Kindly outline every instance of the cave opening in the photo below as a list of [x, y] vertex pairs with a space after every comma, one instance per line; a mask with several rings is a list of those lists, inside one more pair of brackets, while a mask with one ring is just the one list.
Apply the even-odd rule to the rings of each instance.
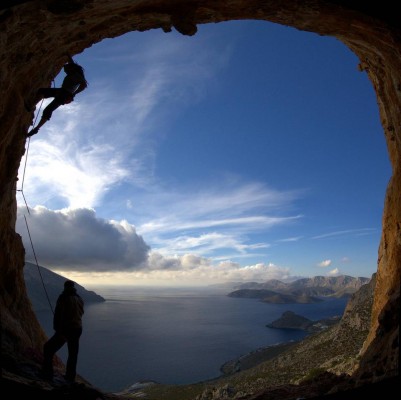
[[[71, 115], [75, 112], [74, 107], [79, 108], [81, 103], [81, 99], [77, 99], [77, 103], [73, 105], [69, 108], [65, 110], [65, 113], [61, 112], [60, 115], [54, 117], [54, 119], [50, 123], [47, 131], [43, 131], [38, 135], [50, 135], [47, 137], [54, 139], [57, 144], [57, 141], [59, 146], [60, 151], [49, 150], [48, 156], [55, 155], [59, 161], [63, 151], [69, 149], [67, 145], [61, 141], [62, 139], [57, 131], [57, 130], [61, 130], [63, 136], [66, 132], [73, 134], [74, 130], [78, 129], [82, 123], [87, 127], [91, 124], [90, 118], [96, 118], [100, 116], [94, 111], [90, 111], [86, 110], [81, 114], [77, 114], [81, 116], [78, 117], [75, 123], [71, 123]], [[56, 203], [59, 207], [70, 207], [79, 206], [83, 207], [87, 204], [80, 204], [78, 198], [79, 196], [76, 197], [75, 200], [68, 203], [63, 195], [60, 196], [60, 193], [62, 193], [61, 187], [56, 185], [57, 191], [53, 193], [56, 198]], [[102, 119], [103, 125], [101, 129], [99, 128], [95, 130], [96, 136], [96, 140], [100, 140], [100, 137], [104, 135], [106, 130], [106, 135], [113, 135], [115, 140], [115, 134], [114, 136], [111, 130], [116, 129], [120, 130], [123, 129], [121, 123], [112, 119], [112, 125], [109, 127], [104, 124], [105, 119]], [[102, 83], [95, 83], [93, 86], [92, 82], [86, 95], [81, 97], [82, 99], [82, 104], [87, 106], [91, 102], [95, 102], [98, 107], [102, 100], [95, 99], [95, 93], [97, 88], [102, 88], [101, 85]], [[376, 190], [375, 193], [379, 196], [376, 200], [376, 204], [378, 207], [379, 213], [375, 215], [376, 221], [380, 221], [382, 209], [381, 200], [384, 195], [385, 189], [385, 185], [383, 185], [387, 183], [384, 179], [382, 182], [383, 184], [380, 190]], [[96, 141], [92, 141], [94, 142], [87, 143], [82, 147], [87, 150], [87, 153], [76, 157], [77, 165], [80, 161], [84, 166], [82, 160], [85, 160], [85, 157], [92, 152], [93, 152], [96, 147]], [[74, 171], [82, 172], [82, 170], [77, 169], [71, 171], [71, 178], [74, 178], [75, 182], [79, 178], [79, 174], [75, 174]], [[89, 51], [85, 51], [81, 56], [80, 54], [79, 60], [82, 59], [83, 63], [81, 64], [85, 65], [85, 57], [89, 57]], [[353, 152], [357, 145], [355, 142], [352, 147], [350, 144], [348, 157], [352, 157]], [[173, 153], [171, 149], [171, 154], [170, 158], [166, 153], [164, 162], [166, 163], [172, 160], [177, 161], [172, 157]], [[85, 187], [85, 185], [91, 187], [88, 184], [88, 180], [83, 176], [81, 189]], [[54, 176], [52, 183], [54, 187], [54, 184], [62, 174], [59, 169], [59, 173]], [[118, 85], [121, 91], [125, 83], [127, 85], [127, 77]], [[376, 143], [380, 147], [384, 148], [384, 144], [381, 137]], [[377, 116], [376, 119], [373, 123], [376, 127], [380, 129], [380, 123]], [[199, 166], [199, 170], [201, 171], [200, 167], [201, 167], [203, 163], [207, 162], [207, 159], [202, 159], [198, 162]], [[377, 246], [371, 250], [373, 250], [371, 254], [374, 254], [375, 258], [374, 263], [376, 263]], [[73, 195], [81, 195], [83, 191], [81, 190], [75, 190], [71, 197], [71, 199]], [[195, 138], [190, 140], [197, 141], [197, 145], [200, 145], [199, 141], [200, 135], [198, 134]], [[194, 158], [189, 157], [184, 160], [187, 164], [192, 161], [194, 161]], [[95, 199], [90, 197], [90, 192], [87, 196], [84, 201], [92, 201]], [[72, 150], [76, 153], [79, 146], [70, 145]], [[297, 174], [298, 172], [296, 167], [296, 163], [292, 167], [292, 175], [294, 175], [294, 170]], [[356, 233], [359, 235], [364, 235], [369, 234], [369, 232], [359, 231]], [[107, 94], [103, 96], [103, 100], [108, 99], [114, 97]], [[196, 86], [194, 91], [197, 96], [203, 96], [195, 91], [198, 90], [203, 91]], [[177, 142], [184, 139], [183, 134], [175, 139]], [[99, 189], [97, 188], [92, 188], [92, 194], [94, 193], [96, 194]], [[93, 277], [89, 276], [87, 282], [89, 283], [93, 282]], [[311, 110], [310, 116], [316, 115], [316, 110]], [[359, 163], [358, 168], [364, 168], [363, 163], [361, 163], [359, 158]], [[216, 152], [216, 155], [223, 154], [223, 148], [221, 148], [219, 152]], [[166, 95], [161, 95], [166, 97], [164, 97], [164, 102], [168, 102], [169, 100]], [[120, 213], [118, 218], [125, 218], [124, 213]], [[79, 275], [74, 276], [76, 280], [83, 279]], [[384, 166], [386, 164], [387, 160], [383, 157], [382, 161]], [[336, 160], [337, 165], [342, 163], [340, 158]], [[56, 171], [59, 168], [54, 168], [50, 167], [48, 170]], [[110, 104], [102, 110], [110, 110]], [[185, 168], [182, 168], [182, 158], [178, 164], [181, 164], [181, 170], [185, 170]], [[386, 177], [388, 177], [388, 169], [386, 169], [384, 175]], [[42, 176], [39, 171], [35, 177], [38, 178]], [[53, 263], [49, 257], [48, 265], [53, 265]], [[116, 44], [118, 39], [113, 39], [113, 46]], [[210, 143], [209, 146], [205, 146], [203, 151], [206, 152], [206, 149], [210, 148]], [[39, 160], [43, 162], [43, 152], [39, 155], [42, 156]], [[372, 152], [367, 158], [370, 159], [374, 156]], [[319, 162], [316, 162], [316, 165], [321, 165], [322, 161], [323, 160], [319, 160]], [[324, 146], [325, 144], [323, 140], [320, 142], [320, 146]], [[161, 138], [157, 139], [152, 138], [154, 142], [158, 142]], [[108, 113], [104, 112], [101, 117], [103, 118]], [[87, 138], [89, 137], [86, 130], [86, 137], [85, 134], [81, 134]], [[228, 114], [224, 117], [229, 118], [234, 114], [228, 115]], [[379, 236], [375, 237], [378, 244], [379, 239]], [[362, 139], [363, 137], [359, 136], [359, 144]], [[291, 143], [286, 143], [285, 146], [291, 146]], [[187, 40], [192, 40], [195, 38], [184, 38]], [[165, 111], [164, 112], [165, 115], [172, 115]], [[315, 140], [319, 136], [315, 136], [311, 139]], [[108, 200], [110, 205], [112, 200], [110, 197]], [[189, 131], [190, 124], [186, 123], [188, 129]], [[141, 112], [146, 114], [145, 110], [141, 109]], [[361, 157], [361, 153], [358, 151], [358, 157]], [[95, 203], [89, 203], [91, 208]], [[103, 218], [109, 218], [106, 213]], [[209, 90], [216, 90], [216, 88], [209, 88]], [[183, 175], [180, 180], [186, 179]], [[103, 83], [103, 85], [109, 85], [109, 83]], [[114, 96], [118, 96], [118, 93], [114, 93]], [[321, 261], [326, 260], [326, 258], [322, 258]], [[163, 140], [167, 140], [166, 137], [163, 137]], [[137, 35], [144, 35], [144, 33], [141, 33]], [[184, 96], [184, 101], [188, 98]], [[38, 136], [36, 139], [40, 140], [40, 137]], [[203, 145], [208, 145], [208, 143], [203, 143]], [[287, 184], [282, 184], [283, 188]], [[366, 193], [370, 192], [366, 188]], [[356, 196], [356, 200], [361, 197]], [[328, 205], [326, 209], [331, 209]], [[65, 269], [60, 269], [64, 273]], [[66, 127], [61, 129], [61, 125], [62, 126]], [[326, 151], [330, 148], [327, 146]], [[240, 73], [245, 71], [237, 71]], [[377, 156], [377, 152], [373, 153]], [[344, 169], [348, 170], [344, 165]], [[372, 173], [376, 170], [372, 169]], [[198, 171], [198, 179], [200, 175]], [[357, 178], [354, 182], [358, 182]], [[28, 194], [28, 202], [30, 197]], [[355, 70], [357, 65], [354, 65]], [[39, 167], [39, 162], [36, 167]], [[159, 169], [164, 169], [159, 166]], [[42, 189], [42, 194], [45, 193]], [[24, 236], [21, 230], [21, 235]], [[90, 78], [90, 71], [88, 71]], [[33, 141], [32, 146], [35, 145]], [[261, 168], [262, 164], [258, 166]], [[261, 105], [260, 108], [264, 108]], [[322, 153], [326, 153], [323, 150]], [[234, 155], [230, 156], [234, 158]], [[245, 162], [250, 160], [244, 160]], [[181, 171], [181, 173], [185, 172], [185, 171]], [[345, 199], [348, 196], [344, 196]], [[229, 140], [228, 136], [226, 139]], [[369, 165], [368, 163], [364, 166]], [[285, 115], [283, 113], [282, 117]], [[282, 118], [282, 122], [283, 120], [285, 118]], [[242, 136], [242, 141], [244, 138]], [[139, 140], [135, 138], [134, 140]], [[136, 222], [131, 222], [134, 224]], [[294, 66], [291, 67], [294, 69]], [[297, 143], [300, 145], [300, 142]], [[104, 161], [104, 158], [101, 159]], [[37, 181], [34, 183], [37, 184]], [[196, 35], [199, 35], [200, 31], [199, 33]], [[135, 70], [133, 73], [135, 74]], [[154, 77], [156, 76], [158, 75], [154, 75]], [[247, 94], [248, 96], [251, 94]], [[293, 108], [295, 109], [295, 105]], [[291, 106], [289, 109], [291, 110]], [[249, 123], [249, 119], [247, 122]], [[210, 125], [208, 128], [210, 129]], [[330, 145], [330, 141], [328, 144]], [[48, 204], [50, 205], [50, 201]], [[59, 236], [58, 238], [57, 240], [59, 240]], [[380, 234], [380, 227], [379, 232]], [[93, 91], [93, 93], [90, 92]], [[266, 94], [269, 95], [269, 93]], [[269, 133], [266, 134], [269, 135]], [[131, 137], [132, 140], [132, 134]], [[199, 152], [202, 153], [202, 151]], [[32, 154], [29, 155], [32, 156]], [[299, 77], [294, 77], [297, 78]], [[278, 127], [278, 122], [277, 125]], [[248, 140], [250, 139], [245, 139]], [[376, 148], [377, 151], [377, 146]], [[99, 171], [101, 170], [96, 170]], [[28, 173], [29, 175], [29, 170]], [[260, 38], [260, 34], [259, 35]]]
[[[401, 101], [399, 86], [401, 68], [399, 55], [401, 48], [396, 6], [388, 4], [360, 5], [355, 2], [332, 1], [270, 2], [235, 0], [231, 2], [195, 0], [189, 2], [160, 0], [156, 2], [109, 2], [82, 0], [64, 2], [50, 1], [7, 1], [0, 6], [1, 38], [3, 53], [0, 85], [2, 90], [1, 119], [0, 176], [1, 242], [0, 263], [2, 270], [0, 282], [1, 320], [2, 377], [9, 376], [17, 362], [33, 361], [31, 355], [41, 347], [45, 339], [29, 303], [23, 276], [25, 251], [20, 235], [15, 232], [16, 212], [16, 180], [25, 145], [25, 133], [31, 121], [31, 115], [24, 110], [24, 99], [33, 93], [34, 86], [48, 85], [54, 76], [54, 69], [61, 70], [65, 51], [77, 56], [104, 38], [118, 37], [127, 32], [160, 29], [167, 33], [176, 30], [185, 35], [193, 35], [201, 24], [254, 19], [263, 20], [338, 39], [356, 54], [360, 60], [359, 69], [369, 77], [375, 92], [392, 172], [386, 191], [382, 221], [383, 228], [378, 251], [377, 278], [369, 333], [362, 350], [358, 367], [352, 378], [356, 384], [376, 382], [399, 373], [399, 356], [400, 240], [401, 207], [399, 201], [401, 189], [400, 168], [400, 135], [401, 117], [399, 112]], [[33, 394], [36, 390], [24, 387], [21, 392]], [[15, 380], [8, 385], [14, 389]]]

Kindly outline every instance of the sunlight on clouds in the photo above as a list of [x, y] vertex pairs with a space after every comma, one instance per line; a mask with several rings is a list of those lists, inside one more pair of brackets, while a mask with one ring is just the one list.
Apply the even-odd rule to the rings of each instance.
[[62, 199], [64, 205], [70, 207], [94, 207], [108, 188], [128, 176], [128, 171], [119, 166], [121, 162], [108, 145], [97, 145], [83, 149], [78, 147], [76, 143], [65, 139], [62, 146], [60, 135], [54, 135], [59, 144], [57, 147], [50, 142], [39, 139], [30, 148], [26, 175], [24, 183], [24, 191], [30, 203], [39, 204], [46, 204], [48, 199], [55, 198]]
[[245, 244], [241, 238], [233, 234], [229, 234], [213, 232], [196, 236], [181, 236], [168, 239], [164, 241], [159, 241], [159, 245], [162, 244], [162, 246], [157, 248], [158, 251], [163, 254], [169, 254], [173, 253], [178, 254], [182, 254], [191, 251], [196, 251], [197, 254], [204, 255], [208, 254], [212, 255], [215, 250], [231, 249], [241, 254], [246, 254], [248, 250], [266, 248], [270, 247], [269, 244], [261, 243], [254, 243], [249, 245]]
[[[30, 238], [33, 238], [33, 246], [39, 264], [65, 276], [72, 277], [79, 282], [83, 282], [90, 277], [94, 279], [91, 283], [96, 281], [111, 284], [110, 277], [115, 285], [121, 279], [121, 284], [137, 284], [168, 280], [168, 283], [187, 284], [191, 281], [200, 284], [223, 282], [229, 280], [245, 281], [249, 280], [284, 279], [289, 276], [289, 268], [276, 266], [272, 263], [268, 264], [261, 263], [244, 266], [226, 259], [215, 264], [211, 258], [188, 252], [180, 255], [164, 255], [157, 251], [152, 251], [141, 236], [137, 234], [135, 227], [126, 221], [109, 221], [97, 217], [94, 210], [86, 209], [67, 209], [53, 211], [41, 206], [31, 208], [27, 217], [25, 207], [19, 206], [16, 230], [21, 235], [26, 252], [26, 261], [36, 262], [30, 243]], [[24, 224], [24, 215], [29, 224], [29, 235]]]
[[290, 276], [290, 270], [286, 267], [281, 267], [271, 263], [267, 264], [261, 263], [242, 267], [238, 264], [230, 261], [226, 261], [215, 265], [210, 264], [210, 260], [204, 258], [191, 255], [186, 255], [182, 257], [173, 257], [167, 260], [159, 254], [151, 254], [150, 259], [152, 263], [162, 263], [163, 265], [153, 265], [146, 271], [121, 272], [100, 274], [98, 273], [82, 273], [71, 271], [63, 271], [63, 275], [78, 282], [83, 285], [170, 285], [178, 286], [191, 285], [199, 286], [210, 285], [228, 282], [239, 282], [256, 281], [263, 282], [270, 279], [287, 280]]

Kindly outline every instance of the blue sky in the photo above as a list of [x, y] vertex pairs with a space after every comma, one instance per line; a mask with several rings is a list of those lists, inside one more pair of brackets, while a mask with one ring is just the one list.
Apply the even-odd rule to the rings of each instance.
[[[338, 40], [262, 21], [233, 21], [199, 26], [197, 34], [191, 37], [156, 30], [131, 33], [118, 38], [105, 40], [73, 58], [85, 68], [89, 88], [77, 96], [74, 102], [55, 111], [51, 120], [28, 142], [28, 158], [22, 160], [19, 179], [29, 210], [19, 193], [17, 229], [24, 241], [27, 261], [35, 262], [26, 226], [27, 221], [38, 263], [84, 284], [160, 284], [183, 285], [341, 274], [370, 277], [376, 270], [385, 192], [391, 171], [374, 91], [366, 73], [358, 70], [358, 58]], [[54, 80], [58, 87], [64, 76], [62, 71]], [[35, 109], [40, 115], [46, 101]]]

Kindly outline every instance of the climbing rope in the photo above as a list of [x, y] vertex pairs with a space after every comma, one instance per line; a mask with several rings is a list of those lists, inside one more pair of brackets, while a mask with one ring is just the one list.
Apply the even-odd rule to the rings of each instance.
[[[32, 240], [27, 220], [25, 214], [24, 216], [25, 222], [30, 242], [33, 253], [38, 271], [44, 291], [51, 310], [54, 315], [54, 311], [43, 279], [38, 262]], [[26, 151], [25, 160], [21, 185], [21, 188], [16, 190], [16, 191], [21, 193], [23, 197], [28, 214], [30, 214], [30, 212], [23, 190], [24, 183], [27, 163], [30, 141], [30, 136], [28, 139], [28, 143]], [[40, 106], [33, 123], [31, 126], [35, 126], [43, 104], [44, 99], [41, 100]], [[53, 83], [54, 85], [54, 80]]]
[[25, 223], [27, 228], [28, 234], [30, 241], [32, 249], [36, 263], [37, 268], [41, 279], [42, 285], [44, 290], [49, 304], [52, 312], [54, 315], [54, 313], [50, 299], [44, 283], [43, 277], [41, 273], [39, 265], [37, 259], [33, 244], [26, 217], [24, 214]]
[[[28, 142], [25, 159], [23, 174], [23, 177], [21, 185], [21, 189], [16, 191], [20, 191], [23, 192], [23, 188], [25, 176], [27, 162], [29, 149], [30, 141], [30, 137], [28, 137]], [[44, 100], [43, 98], [40, 104], [39, 109], [33, 122], [30, 126], [35, 126], [43, 104]]]

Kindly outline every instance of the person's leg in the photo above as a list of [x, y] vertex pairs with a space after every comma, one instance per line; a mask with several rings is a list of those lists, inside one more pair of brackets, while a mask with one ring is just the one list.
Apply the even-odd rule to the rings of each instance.
[[56, 332], [44, 345], [43, 348], [43, 357], [42, 374], [47, 378], [51, 379], [53, 376], [53, 357], [56, 352], [64, 345], [66, 341], [65, 337]]
[[49, 98], [54, 97], [54, 98], [58, 96], [63, 90], [59, 88], [40, 88], [37, 93], [37, 95], [39, 99], [40, 100], [44, 98]]
[[53, 111], [57, 109], [62, 104], [56, 97], [52, 102], [48, 104], [48, 105], [43, 111], [42, 116], [37, 126], [34, 128], [29, 132], [28, 131], [27, 137], [30, 137], [38, 133], [39, 129], [48, 121], [49, 121], [52, 115]]
[[66, 367], [66, 373], [65, 377], [67, 381], [73, 382], [75, 381], [76, 373], [76, 368], [78, 359], [79, 347], [79, 343], [80, 337], [82, 333], [82, 329], [75, 329], [69, 336], [67, 343], [68, 347], [68, 355]]
[[41, 100], [45, 98], [55, 97], [59, 95], [62, 91], [62, 89], [58, 88], [39, 88], [35, 95], [35, 98], [32, 100], [25, 100], [24, 103], [25, 109], [29, 112], [33, 112], [35, 109], [37, 103]]

